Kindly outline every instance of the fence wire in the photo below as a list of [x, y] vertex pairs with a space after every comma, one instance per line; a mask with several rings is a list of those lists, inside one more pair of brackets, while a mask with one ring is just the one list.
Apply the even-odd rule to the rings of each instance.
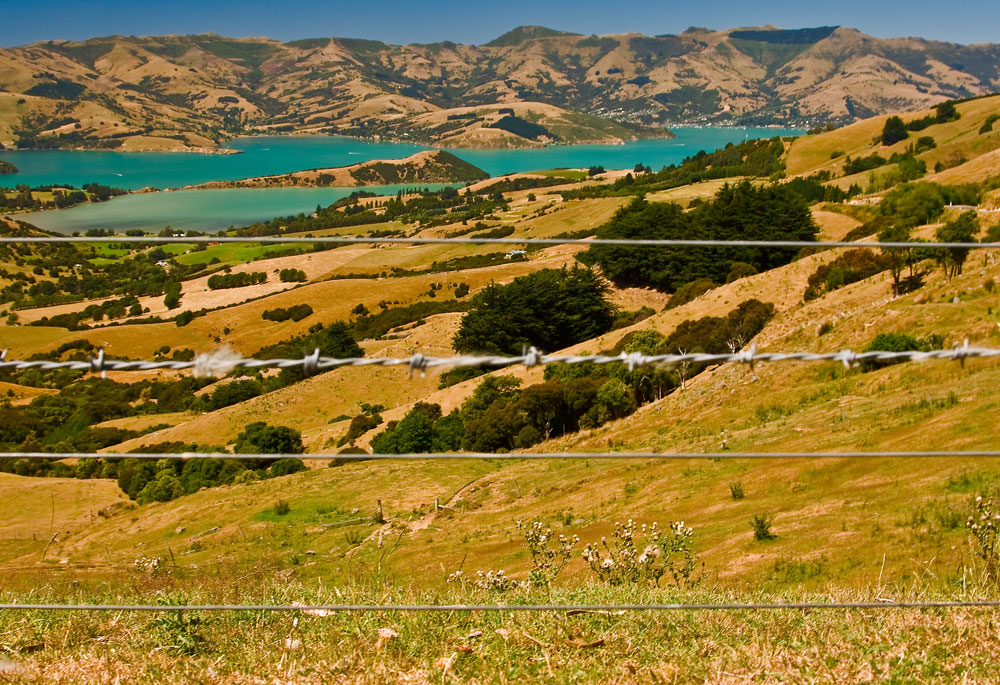
[[730, 353], [690, 353], [647, 355], [636, 352], [617, 355], [586, 355], [544, 354], [532, 347], [521, 355], [460, 355], [444, 357], [427, 356], [418, 353], [408, 357], [373, 357], [335, 358], [321, 356], [318, 348], [300, 359], [277, 358], [269, 359], [244, 358], [229, 347], [222, 347], [189, 361], [169, 360], [119, 360], [106, 358], [103, 350], [90, 360], [6, 360], [6, 349], [0, 355], [0, 369], [31, 369], [48, 370], [65, 369], [94, 372], [152, 370], [180, 370], [193, 369], [196, 376], [203, 377], [222, 376], [236, 369], [289, 368], [301, 367], [307, 375], [346, 366], [360, 367], [371, 366], [387, 367], [406, 366], [412, 372], [440, 368], [468, 367], [497, 368], [519, 365], [527, 367], [554, 364], [599, 364], [622, 363], [632, 370], [641, 367], [700, 363], [712, 365], [734, 362], [752, 366], [757, 363], [828, 361], [839, 362], [848, 368], [865, 361], [901, 362], [908, 361], [952, 360], [962, 362], [970, 358], [991, 358], [1000, 356], [1000, 349], [973, 347], [967, 341], [951, 349], [923, 351], [876, 351], [856, 352], [849, 350], [822, 353], [804, 352], [758, 352], [755, 344], [748, 349]]
[[171, 237], [149, 236], [34, 236], [14, 237], [0, 237], [0, 243], [126, 243], [149, 244], [204, 243], [321, 244], [370, 244], [409, 245], [465, 244], [480, 245], [493, 244], [511, 246], [548, 246], [570, 245], [636, 247], [696, 247], [719, 248], [741, 247], [760, 248], [820, 248], [861, 247], [895, 249], [929, 248], [934, 249], [1000, 249], [1000, 243], [950, 242], [885, 242], [774, 240], [653, 239], [563, 238], [524, 238], [442, 237], [286, 236], [250, 236], [244, 237], [222, 236], [179, 236]]
[[885, 600], [858, 602], [695, 603], [621, 604], [379, 604], [310, 605], [300, 604], [276, 605], [140, 605], [118, 604], [0, 604], [0, 611], [169, 612], [301, 612], [309, 615], [322, 616], [340, 612], [537, 612], [602, 612], [727, 611], [820, 610], [952, 609], [959, 608], [1000, 608], [1000, 601], [975, 599], [947, 601], [897, 601]]
[[50, 460], [81, 459], [200, 460], [222, 459], [227, 460], [250, 461], [288, 459], [354, 461], [444, 461], [477, 460], [516, 461], [547, 460], [561, 461], [574, 460], [645, 460], [676, 461], [702, 459], [715, 460], [772, 460], [853, 459], [926, 459], [949, 458], [1000, 458], [1000, 450], [928, 450], [924, 451], [850, 451], [838, 452], [804, 451], [766, 452], [760, 451], [662, 452], [568, 452], [546, 453], [533, 452], [513, 453], [451, 452], [387, 454], [287, 453], [275, 454], [271, 453], [233, 454], [221, 452], [193, 452], [173, 453], [157, 452], [135, 453], [113, 452], [1, 452], [0, 459], [46, 459]]
[[[689, 353], [668, 355], [545, 355], [532, 348], [519, 356], [467, 356], [433, 357], [416, 354], [407, 358], [333, 358], [320, 356], [319, 349], [301, 359], [248, 359], [224, 347], [190, 361], [143, 361], [106, 359], [103, 350], [95, 358], [86, 361], [6, 360], [6, 349], [0, 356], [0, 369], [66, 369], [95, 372], [141, 370], [194, 370], [198, 376], [220, 376], [239, 368], [302, 368], [307, 374], [347, 366], [406, 366], [412, 371], [461, 366], [500, 368], [517, 364], [527, 367], [557, 363], [623, 363], [630, 369], [648, 366], [693, 363], [715, 364], [796, 361], [830, 361], [843, 363], [848, 368], [866, 360], [892, 362], [991, 358], [1000, 356], [999, 349], [971, 347], [966, 343], [951, 350], [888, 352], [757, 352], [756, 348], [728, 354]], [[977, 599], [949, 601], [786, 602], [618, 604], [446, 604], [240, 605], [211, 604], [193, 605], [65, 604], [0, 603], [0, 611], [141, 612], [300, 612], [321, 617], [341, 612], [616, 612], [939, 609], [1000, 607], [1000, 600]], [[119, 243], [148, 244], [180, 243], [349, 244], [421, 245], [452, 244], [527, 246], [579, 245], [628, 247], [773, 248], [825, 248], [859, 247], [891, 249], [1000, 249], [1000, 243], [807, 241], [789, 240], [737, 240], [546, 238], [287, 236], [234, 237], [230, 236], [62, 236], [0, 237], [0, 244]], [[665, 460], [710, 459], [850, 459], [973, 457], [1000, 458], [1000, 450], [943, 451], [763, 452], [677, 452], [520, 453], [349, 454], [105, 453], [61, 452], [13, 452], [0, 454], [0, 459], [130, 458], [135, 459], [337, 459], [347, 461], [492, 459], [497, 460], [642, 459]]]

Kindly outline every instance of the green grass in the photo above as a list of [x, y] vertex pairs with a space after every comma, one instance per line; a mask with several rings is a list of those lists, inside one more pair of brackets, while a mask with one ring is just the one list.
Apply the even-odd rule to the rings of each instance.
[[180, 263], [185, 265], [200, 264], [207, 264], [214, 258], [218, 258], [222, 264], [239, 264], [251, 262], [264, 257], [266, 253], [300, 249], [308, 246], [292, 244], [266, 244], [262, 245], [249, 243], [226, 243], [209, 247], [203, 251], [195, 251], [184, 253], [185, 245], [177, 246], [176, 260]]

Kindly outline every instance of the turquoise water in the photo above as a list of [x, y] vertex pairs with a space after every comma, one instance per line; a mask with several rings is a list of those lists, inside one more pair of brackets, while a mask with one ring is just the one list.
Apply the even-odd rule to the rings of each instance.
[[[158, 231], [168, 226], [175, 229], [213, 231], [233, 226], [244, 226], [263, 219], [313, 212], [317, 205], [326, 206], [358, 189], [354, 188], [276, 188], [263, 190], [255, 189], [192, 190], [126, 195], [105, 203], [79, 205], [73, 208], [20, 215], [16, 217], [46, 230], [67, 234], [97, 228], [123, 231], [134, 228]], [[368, 191], [391, 194], [413, 185], [367, 187]], [[444, 186], [432, 185], [423, 187], [439, 188]]]
[[[218, 180], [229, 180], [315, 168], [343, 166], [375, 159], [396, 159], [427, 148], [410, 144], [369, 142], [343, 137], [256, 137], [236, 139], [227, 145], [241, 154], [147, 153], [54, 150], [48, 151], [0, 151], [0, 158], [12, 162], [20, 172], [0, 178], [0, 184], [36, 186], [54, 184], [81, 185], [90, 181], [132, 190], [148, 187], [176, 188]], [[27, 220], [49, 230], [64, 232], [83, 231], [93, 228], [160, 228], [169, 225], [175, 228], [211, 230], [314, 209], [317, 204], [328, 204], [352, 191], [343, 189], [278, 189], [202, 191], [133, 195], [102, 204], [28, 215]], [[802, 130], [765, 128], [676, 128], [676, 138], [643, 140], [620, 145], [555, 146], [539, 149], [511, 150], [450, 150], [457, 155], [493, 175], [563, 167], [582, 168], [599, 165], [609, 168], [630, 168], [639, 163], [655, 168], [677, 163], [701, 150], [711, 151], [745, 139], [801, 134]]]

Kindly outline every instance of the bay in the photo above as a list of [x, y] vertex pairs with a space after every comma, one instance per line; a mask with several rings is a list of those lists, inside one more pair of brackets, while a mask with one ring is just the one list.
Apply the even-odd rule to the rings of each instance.
[[[245, 226], [261, 220], [313, 212], [318, 205], [326, 206], [360, 189], [356, 188], [272, 188], [259, 189], [184, 190], [154, 193], [130, 194], [104, 203], [86, 204], [63, 210], [53, 210], [13, 216], [45, 230], [66, 234], [94, 229], [109, 229], [122, 232], [135, 228], [156, 232], [168, 227], [180, 230], [216, 231], [233, 226]], [[413, 189], [413, 185], [367, 186], [366, 191], [394, 195], [398, 190]], [[421, 187], [441, 188], [440, 184]]]
[[[63, 184], [78, 186], [92, 182], [133, 190], [145, 188], [181, 188], [202, 183], [292, 172], [305, 169], [344, 166], [377, 159], [398, 159], [428, 148], [404, 143], [381, 143], [342, 137], [281, 137], [238, 138], [225, 145], [240, 154], [155, 153], [55, 150], [31, 151], [0, 151], [0, 158], [12, 162], [20, 172], [0, 178], [0, 184], [33, 186]], [[160, 229], [168, 225], [180, 229], [211, 230], [312, 210], [319, 204], [328, 204], [351, 193], [354, 188], [274, 188], [245, 190], [207, 190], [129, 195], [105, 203], [29, 214], [20, 217], [44, 229], [67, 233], [97, 229]], [[493, 176], [554, 168], [631, 168], [640, 163], [656, 169], [679, 162], [701, 150], [710, 151], [748, 139], [802, 134], [802, 130], [770, 128], [693, 128], [675, 128], [676, 138], [639, 140], [620, 145], [581, 145], [509, 150], [449, 149], [455, 154]]]

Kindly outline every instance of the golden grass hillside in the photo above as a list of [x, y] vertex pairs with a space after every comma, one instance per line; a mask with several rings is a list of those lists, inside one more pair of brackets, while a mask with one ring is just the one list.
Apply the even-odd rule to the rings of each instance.
[[[890, 146], [881, 146], [880, 137], [888, 115], [870, 118], [832, 131], [798, 138], [792, 143], [787, 154], [787, 172], [789, 176], [803, 176], [828, 169], [835, 178], [842, 176], [845, 157], [864, 157], [876, 153], [887, 158], [896, 152], [903, 153], [918, 137], [932, 136], [938, 147], [919, 155], [932, 170], [937, 162], [950, 166], [957, 166], [960, 160], [975, 160], [1000, 148], [1000, 128], [984, 134], [978, 132], [989, 116], [1000, 111], [1000, 96], [991, 96], [960, 103], [956, 107], [961, 116], [957, 121], [933, 125], [920, 132], [911, 132], [909, 138]], [[934, 114], [933, 108], [901, 115], [906, 122]], [[846, 188], [851, 182], [860, 181], [864, 185], [866, 174], [837, 181]], [[995, 175], [999, 172], [994, 165], [986, 176]], [[964, 175], [962, 183], [973, 179], [972, 175]], [[957, 181], [942, 178], [941, 182], [953, 183]], [[984, 175], [977, 175], [975, 180], [984, 180]]]
[[[687, 461], [377, 462], [316, 469], [274, 481], [214, 489], [110, 518], [55, 548], [57, 556], [100, 567], [108, 545], [117, 564], [136, 552], [172, 551], [181, 570], [218, 557], [233, 565], [255, 558], [304, 577], [347, 577], [358, 560], [380, 556], [379, 540], [395, 540], [385, 561], [397, 577], [434, 588], [456, 568], [501, 568], [523, 573], [527, 560], [512, 530], [517, 519], [540, 519], [589, 541], [607, 535], [614, 521], [632, 517], [646, 522], [682, 519], [697, 530], [697, 549], [712, 582], [727, 587], [871, 587], [874, 583], [954, 577], [971, 559], [963, 527], [971, 496], [1000, 476], [991, 463], [973, 459], [877, 460], [834, 459], [818, 461]], [[995, 362], [971, 360], [963, 366], [953, 363], [904, 364], [865, 374], [833, 364], [722, 365], [695, 378], [686, 387], [620, 421], [540, 445], [541, 451], [610, 450], [624, 451], [990, 449], [994, 442], [988, 429], [999, 417], [994, 392], [1000, 373]], [[745, 298], [769, 292], [780, 313], [756, 339], [761, 350], [862, 348], [879, 330], [945, 334], [947, 344], [968, 338], [972, 343], [995, 346], [1000, 338], [1000, 294], [983, 289], [986, 278], [1000, 279], [1000, 267], [976, 253], [962, 276], [947, 282], [936, 271], [920, 291], [893, 300], [885, 274], [848, 286], [807, 304], [800, 303], [806, 275], [831, 253], [820, 253], [773, 272], [737, 282], [639, 324], [667, 332], [685, 318], [726, 312]], [[355, 369], [343, 369], [159, 433], [162, 438], [207, 440], [265, 415], [306, 430], [316, 448], [339, 430], [309, 432], [308, 422], [397, 387], [403, 407], [386, 413], [386, 420], [403, 415], [407, 402], [430, 401], [455, 407], [475, 383], [436, 392], [436, 380], [392, 372], [360, 382]], [[367, 516], [380, 498], [390, 521], [384, 528], [362, 525], [357, 534], [340, 531], [340, 522]], [[754, 542], [748, 521], [756, 513], [773, 514], [775, 540]], [[455, 324], [448, 315], [417, 328], [413, 343], [424, 346]], [[625, 330], [573, 348], [592, 352], [610, 346]], [[290, 514], [274, 515], [269, 509], [278, 497], [290, 502]], [[728, 487], [739, 481], [747, 495], [736, 501]], [[513, 369], [505, 372], [532, 379], [540, 373]], [[583, 565], [576, 561], [567, 573], [582, 577]], [[380, 342], [379, 354], [403, 341]], [[833, 324], [830, 333], [816, 334], [824, 322]], [[434, 512], [435, 499], [451, 508]]]

